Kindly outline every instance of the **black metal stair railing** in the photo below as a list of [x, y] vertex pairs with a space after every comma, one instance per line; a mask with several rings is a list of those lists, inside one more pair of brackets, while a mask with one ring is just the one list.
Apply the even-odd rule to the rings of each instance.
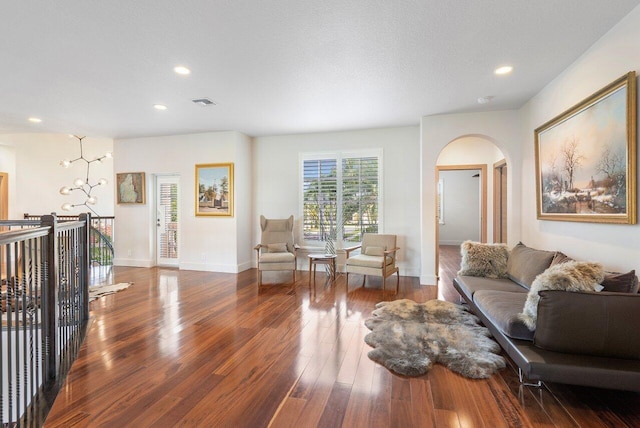
[[38, 221], [30, 220], [0, 221], [0, 306], [2, 317], [0, 348], [0, 382], [2, 386], [0, 393], [0, 424], [9, 427], [37, 427], [42, 425], [60, 387], [77, 354], [84, 337], [89, 318], [88, 292], [89, 276], [90, 215], [83, 214], [75, 221], [59, 222], [55, 215], [44, 216]]
[[[114, 250], [113, 244], [114, 240], [114, 229], [115, 217], [111, 216], [91, 216], [90, 243], [91, 266], [113, 266]], [[39, 220], [42, 216], [25, 213], [23, 217], [26, 220]], [[59, 221], [71, 221], [78, 220], [76, 216], [64, 216], [57, 216]]]

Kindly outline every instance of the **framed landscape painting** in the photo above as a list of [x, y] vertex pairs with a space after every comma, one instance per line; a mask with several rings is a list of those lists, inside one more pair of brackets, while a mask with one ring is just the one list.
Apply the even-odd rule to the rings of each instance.
[[569, 221], [636, 224], [636, 72], [630, 72], [550, 121], [535, 130], [535, 144], [537, 211], [537, 219]]
[[217, 163], [215, 164], [199, 164], [195, 166], [196, 188], [195, 190], [196, 198], [195, 210], [196, 216], [233, 216], [233, 202], [234, 197], [233, 186], [233, 163]]
[[116, 182], [117, 204], [145, 204], [145, 172], [127, 172], [125, 173], [116, 173]]

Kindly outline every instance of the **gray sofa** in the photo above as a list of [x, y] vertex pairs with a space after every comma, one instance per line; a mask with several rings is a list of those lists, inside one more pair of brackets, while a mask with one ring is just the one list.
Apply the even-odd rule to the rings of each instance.
[[518, 367], [521, 383], [540, 386], [542, 382], [553, 382], [623, 390], [640, 391], [640, 295], [638, 291], [638, 279], [634, 271], [624, 274], [609, 273], [603, 284], [605, 288], [600, 292], [573, 292], [553, 290], [540, 291], [540, 300], [538, 304], [536, 330], [531, 332], [519, 319], [518, 314], [522, 312], [529, 288], [535, 277], [553, 264], [563, 262], [567, 257], [563, 253], [538, 250], [519, 244], [511, 250], [508, 258], [506, 278], [494, 278], [460, 275], [454, 279], [454, 286], [464, 300], [481, 320], [504, 350]]

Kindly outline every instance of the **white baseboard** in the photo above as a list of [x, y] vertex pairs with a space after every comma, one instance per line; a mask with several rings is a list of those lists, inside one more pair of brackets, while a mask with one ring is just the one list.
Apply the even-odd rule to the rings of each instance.
[[421, 275], [420, 278], [420, 284], [423, 285], [437, 285], [437, 276], [433, 275]]
[[439, 243], [439, 245], [454, 245], [458, 246], [462, 244], [465, 241], [455, 240], [440, 240]]
[[146, 268], [155, 266], [155, 263], [151, 260], [135, 259], [113, 258], [113, 265], [116, 266], [140, 267], [144, 267]]
[[248, 261], [238, 265], [237, 270], [238, 273], [241, 272], [248, 270], [254, 267], [256, 267], [252, 261]]
[[237, 265], [222, 265], [218, 264], [196, 263], [180, 263], [179, 269], [184, 270], [206, 271], [209, 272], [234, 273], [240, 272]]

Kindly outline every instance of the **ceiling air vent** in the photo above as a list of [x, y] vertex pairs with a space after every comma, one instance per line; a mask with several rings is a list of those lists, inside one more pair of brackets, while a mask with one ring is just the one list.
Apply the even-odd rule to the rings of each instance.
[[203, 106], [216, 105], [214, 102], [207, 98], [200, 98], [196, 99], [192, 99], [192, 102], [198, 105]]

